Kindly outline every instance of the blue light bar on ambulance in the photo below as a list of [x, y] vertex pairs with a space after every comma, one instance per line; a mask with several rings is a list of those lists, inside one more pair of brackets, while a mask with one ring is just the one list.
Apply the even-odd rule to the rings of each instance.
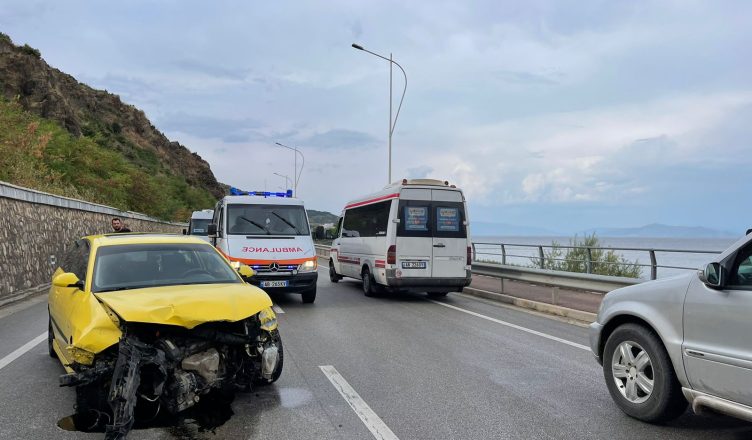
[[270, 197], [280, 197], [293, 198], [293, 192], [290, 188], [285, 192], [279, 192], [257, 191], [245, 191], [238, 189], [234, 187], [230, 187], [230, 195], [236, 196], [245, 195], [255, 196]]

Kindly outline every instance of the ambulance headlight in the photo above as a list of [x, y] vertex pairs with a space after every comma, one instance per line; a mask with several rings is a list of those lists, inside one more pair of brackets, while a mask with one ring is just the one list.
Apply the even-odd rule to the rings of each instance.
[[318, 265], [316, 260], [308, 260], [298, 266], [298, 272], [312, 272], [317, 270]]

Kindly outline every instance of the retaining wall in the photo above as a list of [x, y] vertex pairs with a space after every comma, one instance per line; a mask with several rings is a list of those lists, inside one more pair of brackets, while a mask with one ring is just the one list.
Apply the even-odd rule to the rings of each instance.
[[49, 283], [51, 277], [67, 246], [75, 240], [86, 235], [111, 232], [111, 217], [120, 217], [133, 232], [162, 232], [181, 233], [184, 224], [166, 222], [138, 213], [121, 211], [111, 207], [53, 195], [0, 182], [0, 301]]

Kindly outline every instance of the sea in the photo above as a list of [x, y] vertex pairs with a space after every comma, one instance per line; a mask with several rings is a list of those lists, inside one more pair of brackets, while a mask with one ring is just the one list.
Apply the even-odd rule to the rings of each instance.
[[[742, 237], [734, 238], [667, 238], [645, 237], [599, 237], [600, 247], [610, 248], [630, 262], [641, 264], [650, 265], [649, 249], [655, 249], [656, 261], [659, 266], [670, 266], [657, 268], [657, 278], [662, 278], [696, 270], [717, 259], [717, 254], [700, 253], [686, 251], [721, 252]], [[570, 245], [573, 237], [539, 236], [473, 236], [472, 240], [476, 245], [477, 258], [501, 262], [501, 252], [499, 243], [504, 243], [507, 255], [507, 263], [526, 266], [533, 264], [539, 253], [537, 247], [526, 247], [531, 245], [551, 246], [554, 241], [560, 245]], [[651, 267], [642, 267], [641, 278], [650, 279]], [[544, 247], [544, 251], [551, 250]]]

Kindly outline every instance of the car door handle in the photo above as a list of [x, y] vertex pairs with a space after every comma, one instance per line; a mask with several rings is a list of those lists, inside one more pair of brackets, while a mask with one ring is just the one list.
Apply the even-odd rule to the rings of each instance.
[[433, 247], [438, 248], [443, 248], [447, 247], [444, 245], [446, 244], [441, 243], [433, 245]]

